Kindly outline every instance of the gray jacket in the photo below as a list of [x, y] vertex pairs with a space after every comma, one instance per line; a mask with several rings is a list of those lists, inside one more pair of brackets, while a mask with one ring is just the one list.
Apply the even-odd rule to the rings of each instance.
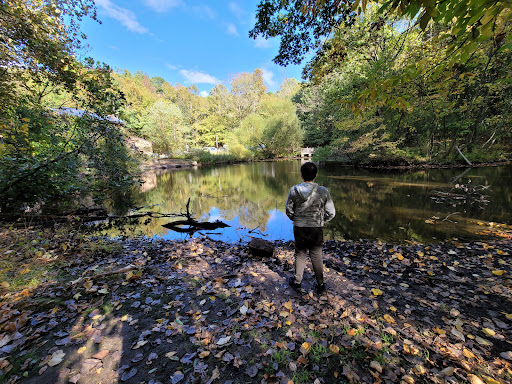
[[286, 214], [294, 222], [294, 226], [301, 227], [323, 227], [325, 222], [330, 221], [335, 215], [335, 207], [328, 189], [312, 182], [304, 182], [294, 186], [290, 190], [286, 203]]

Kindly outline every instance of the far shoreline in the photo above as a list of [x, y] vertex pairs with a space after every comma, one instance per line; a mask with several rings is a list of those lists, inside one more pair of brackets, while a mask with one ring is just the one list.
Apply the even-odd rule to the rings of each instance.
[[439, 169], [460, 169], [492, 167], [507, 166], [512, 165], [512, 160], [495, 161], [474, 163], [470, 165], [466, 163], [458, 163], [440, 164], [428, 163], [401, 165], [377, 164], [357, 164], [338, 161], [322, 160], [314, 160], [307, 158], [297, 156], [295, 157], [282, 157], [271, 159], [257, 159], [245, 160], [221, 161], [211, 164], [204, 164], [197, 161], [186, 159], [176, 159], [170, 158], [146, 160], [141, 163], [141, 168], [144, 172], [162, 170], [182, 170], [197, 167], [239, 164], [255, 162], [290, 161], [295, 160], [308, 160], [316, 162], [323, 166], [338, 166], [350, 168], [357, 168], [373, 170], [416, 170]]

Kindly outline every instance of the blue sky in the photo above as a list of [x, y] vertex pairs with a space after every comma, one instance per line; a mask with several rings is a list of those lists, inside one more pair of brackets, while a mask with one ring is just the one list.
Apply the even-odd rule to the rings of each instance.
[[272, 62], [278, 51], [279, 39], [266, 40], [262, 39], [255, 40], [248, 38], [248, 31], [254, 27], [255, 14], [259, 0], [235, 0], [229, 1], [207, 0], [95, 0], [101, 24], [91, 20], [83, 20], [82, 29], [87, 36], [87, 42], [90, 46], [86, 55], [110, 65], [115, 69], [127, 69], [131, 72], [142, 71], [151, 76], [159, 76], [173, 84], [179, 83], [185, 86], [195, 84], [203, 95], [217, 84], [223, 84], [228, 88], [232, 78], [241, 72], [253, 72], [257, 67], [263, 71], [265, 83], [268, 91], [276, 92], [285, 78], [293, 77], [300, 80], [301, 66], [280, 67]]

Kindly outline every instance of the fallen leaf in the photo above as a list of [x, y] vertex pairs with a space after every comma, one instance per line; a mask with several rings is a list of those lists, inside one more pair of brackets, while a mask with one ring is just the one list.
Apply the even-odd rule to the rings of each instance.
[[180, 371], [176, 371], [170, 378], [172, 384], [176, 384], [181, 381], [184, 377], [184, 374]]
[[421, 364], [417, 364], [414, 368], [415, 373], [419, 375], [422, 375], [426, 373], [426, 371], [425, 367]]
[[452, 328], [451, 333], [459, 339], [463, 341], [465, 341], [465, 338], [463, 334], [459, 331], [454, 328]]
[[386, 314], [383, 316], [386, 321], [391, 324], [395, 323], [395, 321], [393, 317], [388, 314]]
[[311, 343], [307, 342], [304, 342], [301, 346], [301, 352], [306, 353], [308, 352], [311, 347]]
[[57, 365], [61, 363], [63, 359], [66, 354], [61, 350], [58, 350], [53, 353], [51, 359], [47, 362], [48, 366], [52, 367]]
[[217, 343], [217, 345], [221, 346], [226, 344], [230, 341], [231, 337], [232, 336], [225, 336], [227, 337], [220, 338]]
[[379, 289], [377, 288], [373, 288], [371, 291], [374, 296], [379, 296], [383, 294], [383, 292]]
[[132, 349], [137, 349], [143, 346], [148, 343], [148, 341], [143, 339], [142, 340], [138, 340], [132, 347]]
[[470, 384], [484, 384], [484, 381], [482, 380], [477, 376], [472, 374], [468, 374], [467, 377], [468, 381], [469, 379]]
[[370, 365], [370, 369], [371, 368], [379, 372], [380, 373], [382, 373], [383, 369], [381, 365], [376, 361], [371, 361]]
[[494, 270], [491, 272], [495, 275], [500, 276], [504, 274], [505, 273], [507, 272], [504, 270]]
[[341, 349], [337, 346], [333, 344], [332, 343], [329, 347], [330, 351], [335, 354], [338, 355], [340, 350]]
[[251, 365], [253, 366], [248, 367], [245, 372], [248, 376], [252, 378], [256, 377], [258, 373], [258, 369], [256, 365]]
[[87, 349], [84, 345], [83, 347], [79, 348], [77, 351], [78, 354], [80, 354], [84, 353]]
[[512, 361], [512, 351], [508, 351], [500, 353], [500, 356], [505, 359], [511, 361]]
[[476, 340], [478, 344], [485, 346], [492, 346], [493, 344], [493, 343], [489, 341], [478, 336], [475, 337], [475, 342]]
[[450, 366], [451, 367], [447, 367], [440, 371], [440, 373], [446, 376], [452, 376], [454, 373], [455, 368]]
[[488, 328], [483, 328], [482, 331], [485, 335], [490, 336], [491, 336], [491, 337], [495, 335], [497, 333], [493, 330]]
[[206, 384], [212, 384], [214, 380], [218, 379], [220, 376], [220, 372], [218, 368], [219, 367], [215, 367], [215, 368], [212, 373], [212, 375], [209, 380], [208, 380]]
[[472, 358], [477, 359], [476, 355], [474, 355], [474, 353], [469, 350], [465, 348], [464, 347], [463, 352], [464, 356], [469, 359], [470, 359]]
[[486, 384], [500, 384], [500, 382], [488, 376], [482, 375], [482, 377], [484, 380]]

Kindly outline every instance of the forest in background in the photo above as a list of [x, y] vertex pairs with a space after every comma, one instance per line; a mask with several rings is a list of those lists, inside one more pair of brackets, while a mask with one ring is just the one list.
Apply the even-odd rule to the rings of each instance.
[[[346, 162], [357, 165], [451, 164], [462, 162], [462, 153], [472, 162], [487, 162], [509, 159], [512, 151], [511, 37], [512, 11], [507, 2], [484, 3], [451, 0], [438, 3], [420, 0], [405, 2], [363, 3], [336, 0], [311, 2], [264, 0], [259, 5], [251, 37], [281, 37], [281, 48], [275, 60], [278, 64], [300, 63], [307, 52], [315, 52], [304, 68], [304, 82], [288, 78], [275, 94], [266, 91], [260, 69], [234, 76], [227, 85], [216, 85], [205, 98], [200, 96], [195, 86], [186, 87], [138, 72], [117, 71], [91, 58], [77, 59], [83, 50], [85, 37], [80, 30], [80, 22], [87, 17], [97, 19], [93, 0], [25, 1], [0, 2], [0, 35], [2, 39], [0, 64], [0, 212], [38, 210], [43, 204], [86, 196], [96, 202], [121, 200], [129, 196], [128, 189], [137, 182], [137, 158], [126, 144], [128, 136], [140, 136], [152, 142], [154, 152], [176, 157], [197, 157], [204, 162], [290, 156], [306, 145], [317, 148], [316, 159]], [[205, 147], [227, 147], [223, 155], [213, 156], [199, 150]], [[74, 108], [83, 112], [71, 114], [58, 113], [60, 107]], [[115, 123], [117, 116], [125, 121], [126, 127]]]
[[120, 117], [127, 123], [127, 129], [130, 134], [143, 137], [151, 142], [155, 153], [176, 157], [189, 156], [203, 147], [227, 148], [233, 159], [271, 158], [291, 155], [299, 151], [302, 144], [303, 134], [294, 105], [290, 98], [301, 88], [297, 79], [288, 79], [283, 82], [279, 91], [274, 94], [267, 92], [260, 69], [256, 69], [253, 73], [242, 73], [234, 76], [230, 83], [230, 89], [221, 84], [214, 87], [207, 97], [200, 96], [196, 86], [171, 85], [160, 77], [150, 77], [141, 71], [132, 75], [128, 70], [113, 74], [128, 103], [120, 113]]

